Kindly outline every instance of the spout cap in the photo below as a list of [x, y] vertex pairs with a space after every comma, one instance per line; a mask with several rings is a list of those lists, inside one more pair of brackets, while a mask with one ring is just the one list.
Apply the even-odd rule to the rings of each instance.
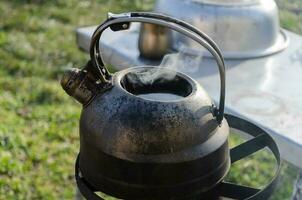
[[73, 97], [78, 101], [84, 105], [86, 105], [90, 102], [94, 95], [93, 91], [92, 90], [88, 88], [87, 84], [86, 75], [87, 75], [85, 71], [76, 68], [73, 68], [66, 70], [60, 82], [62, 87], [68, 95], [72, 96]]
[[76, 83], [75, 85], [79, 72], [80, 74], [80, 69], [74, 68], [72, 68], [65, 71], [63, 76], [60, 82], [60, 83], [62, 87], [68, 94], [72, 96], [73, 93], [76, 86]]

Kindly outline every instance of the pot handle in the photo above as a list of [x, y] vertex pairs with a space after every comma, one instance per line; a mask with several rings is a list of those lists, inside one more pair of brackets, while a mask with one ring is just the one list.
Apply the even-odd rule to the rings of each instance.
[[107, 20], [103, 23], [97, 27], [92, 37], [90, 45], [90, 54], [92, 67], [94, 72], [102, 82], [107, 82], [110, 80], [111, 76], [104, 63], [102, 57], [99, 45], [99, 43], [102, 33], [109, 27], [114, 31], [127, 30], [129, 27], [131, 22], [149, 23], [166, 27], [183, 34], [197, 42], [211, 53], [215, 60], [219, 68], [221, 89], [220, 90], [220, 97], [219, 108], [216, 108], [213, 104], [214, 110], [214, 115], [218, 123], [221, 124], [224, 115], [225, 99], [225, 65], [223, 57], [218, 47], [214, 41], [208, 36], [204, 33], [193, 26], [183, 21], [164, 15], [155, 13], [143, 12], [130, 12], [132, 13], [114, 14], [110, 14]]

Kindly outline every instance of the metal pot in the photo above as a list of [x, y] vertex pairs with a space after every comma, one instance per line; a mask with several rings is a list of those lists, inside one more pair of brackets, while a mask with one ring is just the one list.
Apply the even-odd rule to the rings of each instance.
[[172, 38], [170, 30], [164, 27], [158, 26], [157, 25], [145, 23], [141, 25], [140, 30], [138, 45], [138, 46], [141, 56], [151, 59], [159, 59], [166, 55], [170, 49], [172, 44]]
[[[277, 5], [274, 0], [168, 0], [158, 0], [155, 7], [155, 12], [163, 13], [183, 20], [202, 30], [212, 38], [221, 48], [225, 58], [249, 58], [265, 56], [281, 51], [287, 47], [288, 43], [288, 39], [284, 32], [280, 29], [278, 11]], [[189, 46], [193, 48], [197, 47], [195, 42], [178, 34], [174, 34], [174, 48], [178, 49], [183, 45]]]
[[[230, 160], [228, 143], [229, 127], [224, 117], [225, 83], [225, 68], [223, 59], [219, 50], [213, 41], [198, 30], [186, 23], [163, 15], [147, 13], [130, 13], [119, 15], [113, 15], [96, 29], [92, 37], [90, 51], [91, 59], [82, 70], [74, 69], [66, 72], [61, 82], [62, 86], [66, 92], [83, 104], [83, 108], [80, 122], [80, 141], [79, 170], [85, 181], [79, 181], [78, 186], [83, 194], [89, 199], [96, 199], [95, 194], [88, 191], [87, 184], [96, 190], [105, 192], [119, 198], [134, 199], [165, 199], [186, 198], [194, 195], [208, 192], [224, 178], [230, 168]], [[165, 68], [149, 67], [130, 68], [111, 75], [104, 65], [99, 47], [99, 40], [104, 30], [110, 27], [114, 31], [129, 29], [130, 22], [136, 22], [149, 23], [170, 28], [191, 38], [207, 49], [216, 60], [219, 67], [221, 80], [221, 96], [218, 108], [200, 85], [188, 76]], [[154, 99], [144, 96], [153, 93], [157, 98], [160, 92], [179, 97], [173, 100]]]

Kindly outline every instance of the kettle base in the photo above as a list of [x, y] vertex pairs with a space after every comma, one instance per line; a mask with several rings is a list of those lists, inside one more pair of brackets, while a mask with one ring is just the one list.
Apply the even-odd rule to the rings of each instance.
[[[98, 191], [114, 197], [123, 199], [140, 200], [158, 199], [189, 200], [197, 199], [200, 200], [218, 200], [222, 199], [218, 196], [218, 193], [214, 191], [217, 185], [219, 185], [228, 172], [230, 165], [230, 159], [227, 160], [223, 165], [218, 168], [212, 173], [205, 177], [203, 177], [197, 181], [195, 180], [188, 183], [174, 185], [164, 186], [166, 187], [158, 186], [150, 186], [136, 185], [122, 182], [110, 179], [107, 177], [103, 177], [103, 179], [99, 179], [100, 183], [97, 187], [93, 186], [90, 182], [83, 177], [81, 172], [79, 163], [80, 159], [78, 155], [75, 167], [77, 185], [83, 195], [89, 200], [100, 199], [93, 191]], [[213, 181], [215, 179], [217, 180], [214, 186], [206, 188], [206, 184]], [[94, 195], [98, 197], [93, 198]]]
[[[244, 200], [245, 199], [253, 200], [264, 199], [268, 199], [276, 187], [277, 185], [281, 167], [281, 162], [279, 150], [275, 142], [265, 130], [243, 119], [227, 114], [225, 116], [231, 128], [241, 131], [253, 137], [253, 138], [233, 148], [230, 153], [231, 163], [234, 163], [247, 157], [263, 149], [269, 149], [275, 158], [277, 165], [277, 169], [275, 175], [263, 189], [258, 189], [219, 180], [213, 188], [209, 188], [206, 192], [198, 190], [198, 188], [190, 188], [178, 185], [177, 191], [173, 191], [170, 186], [167, 190], [162, 190], [161, 192], [151, 191], [155, 193], [149, 193], [142, 187], [137, 186], [140, 190], [140, 194], [139, 198], [137, 191], [130, 191], [131, 189], [128, 184], [120, 184], [108, 179], [104, 181], [102, 187], [94, 188], [83, 176], [81, 178], [79, 158], [78, 156], [75, 169], [75, 175], [77, 184], [80, 191], [84, 197], [90, 200], [104, 200], [94, 192], [96, 191], [100, 191], [118, 198], [129, 199], [138, 199], [142, 200], [157, 199], [189, 200], [221, 200], [227, 198]], [[190, 194], [190, 196], [184, 195], [182, 194]], [[231, 164], [227, 161], [227, 165]]]

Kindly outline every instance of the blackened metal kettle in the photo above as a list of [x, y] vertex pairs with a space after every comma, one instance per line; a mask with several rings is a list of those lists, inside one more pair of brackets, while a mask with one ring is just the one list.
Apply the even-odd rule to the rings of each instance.
[[[68, 70], [62, 78], [61, 85], [67, 93], [83, 104], [83, 108], [80, 121], [80, 152], [77, 163], [77, 174], [81, 174], [81, 179], [78, 178], [78, 185], [83, 195], [89, 199], [98, 199], [92, 191], [101, 191], [116, 197], [126, 199], [185, 199], [198, 194], [206, 194], [226, 176], [230, 166], [230, 161], [228, 141], [229, 127], [224, 117], [225, 85], [225, 70], [224, 61], [216, 44], [201, 31], [182, 21], [163, 15], [152, 13], [125, 13], [127, 14], [112, 15], [95, 30], [91, 40], [90, 53], [91, 59], [82, 70], [76, 69]], [[105, 67], [99, 47], [99, 41], [104, 30], [110, 28], [114, 31], [121, 31], [129, 28], [131, 22], [150, 23], [177, 31], [189, 37], [200, 44], [212, 54], [219, 67], [221, 83], [220, 100], [219, 106], [215, 106], [215, 104], [202, 87], [194, 80], [186, 75], [166, 68], [156, 67], [134, 67], [112, 74]], [[167, 99], [161, 98], [163, 94], [172, 97]]]

